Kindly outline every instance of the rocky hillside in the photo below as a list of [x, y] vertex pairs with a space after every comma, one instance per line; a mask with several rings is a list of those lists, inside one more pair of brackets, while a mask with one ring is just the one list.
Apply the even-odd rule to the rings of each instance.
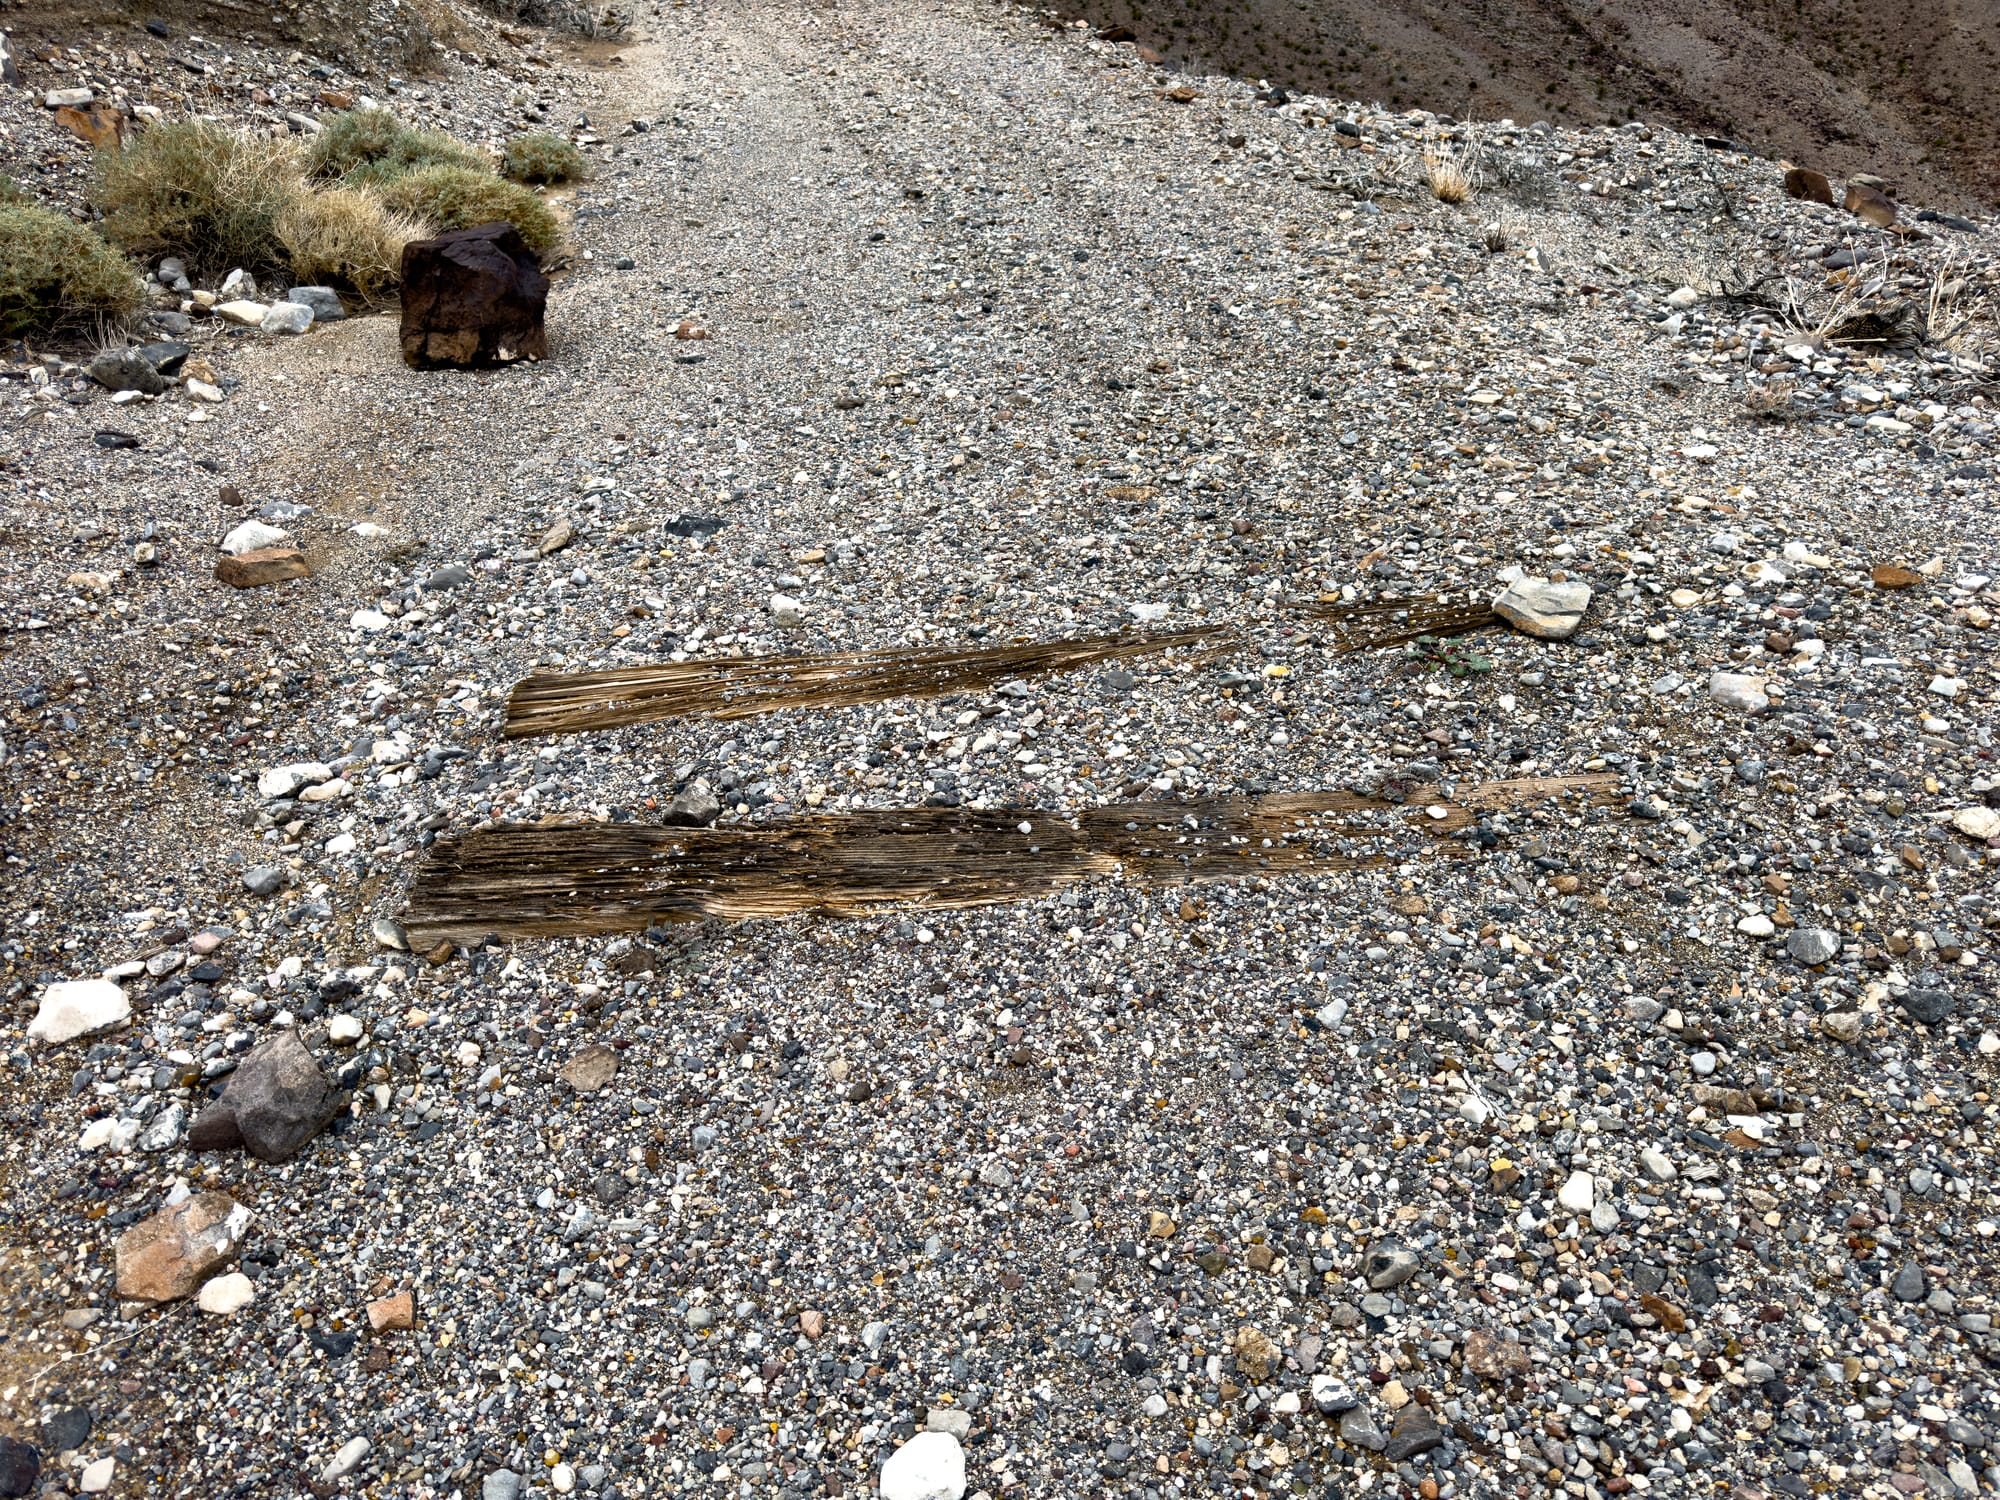
[[1891, 8], [1844, 0], [1804, 5], [1788, 0], [1228, 0], [1090, 0], [1079, 9], [1100, 27], [1122, 27], [1171, 61], [1205, 72], [1224, 72], [1293, 89], [1480, 116], [1588, 124], [1637, 118], [1730, 137], [1766, 155], [1785, 156], [1832, 173], [1873, 172], [1922, 197], [1967, 206], [2000, 196], [2000, 122], [1990, 82], [2000, 58], [2000, 7], [1963, 0], [1928, 0]]

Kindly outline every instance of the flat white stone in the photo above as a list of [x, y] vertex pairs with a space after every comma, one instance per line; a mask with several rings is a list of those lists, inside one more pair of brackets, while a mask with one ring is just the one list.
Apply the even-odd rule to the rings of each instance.
[[256, 520], [246, 520], [231, 530], [222, 541], [222, 552], [232, 556], [280, 545], [290, 540], [290, 534], [284, 530]]
[[78, 1483], [80, 1491], [87, 1494], [102, 1493], [110, 1489], [116, 1470], [116, 1460], [110, 1456], [97, 1460], [84, 1467], [80, 1473]]
[[958, 1439], [947, 1432], [927, 1431], [915, 1435], [885, 1461], [879, 1481], [879, 1500], [962, 1500], [967, 1486], [964, 1452]]
[[96, 1033], [128, 1020], [131, 1014], [130, 1001], [120, 986], [102, 978], [53, 982], [44, 989], [36, 1016], [27, 1029], [27, 1039], [53, 1046]]
[[215, 315], [229, 322], [242, 326], [256, 328], [261, 327], [267, 312], [266, 306], [259, 302], [247, 300], [233, 300], [220, 303], [213, 309]]
[[1953, 827], [1966, 836], [1983, 841], [2000, 837], [2000, 810], [1978, 805], [1973, 805], [1956, 809], [1952, 815]]
[[242, 1272], [231, 1272], [212, 1278], [202, 1285], [197, 1296], [197, 1305], [202, 1312], [219, 1316], [228, 1316], [248, 1305], [255, 1297], [254, 1283]]
[[1579, 1170], [1573, 1172], [1558, 1192], [1558, 1203], [1572, 1213], [1587, 1214], [1595, 1204], [1594, 1180], [1590, 1172]]
[[1558, 582], [1533, 577], [1516, 579], [1493, 601], [1493, 611], [1523, 633], [1540, 639], [1563, 640], [1575, 634], [1591, 601], [1592, 592], [1588, 585], [1573, 581]]
[[267, 798], [279, 798], [293, 795], [303, 787], [321, 784], [334, 778], [332, 770], [324, 764], [316, 762], [301, 762], [267, 769], [259, 775], [258, 788], [260, 796]]

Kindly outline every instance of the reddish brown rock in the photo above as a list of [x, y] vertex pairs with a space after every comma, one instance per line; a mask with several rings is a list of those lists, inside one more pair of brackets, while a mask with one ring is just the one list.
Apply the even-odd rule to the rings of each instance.
[[1871, 579], [1877, 589], [1892, 590], [1906, 589], [1917, 586], [1923, 582], [1922, 575], [1908, 568], [1892, 564], [1881, 564], [1872, 568]]
[[1531, 1368], [1531, 1360], [1527, 1349], [1521, 1343], [1502, 1339], [1485, 1330], [1473, 1330], [1465, 1339], [1462, 1356], [1465, 1368], [1482, 1379], [1498, 1382], [1525, 1376]]
[[311, 576], [304, 554], [295, 548], [272, 547], [221, 558], [216, 565], [215, 576], [220, 582], [239, 589], [253, 588]]
[[1887, 228], [1895, 223], [1898, 213], [1898, 205], [1880, 190], [1858, 183], [1851, 183], [1847, 188], [1843, 206], [1848, 211], [1878, 227]]
[[122, 143], [126, 128], [125, 118], [117, 108], [102, 100], [81, 109], [65, 106], [54, 111], [54, 121], [94, 147], [101, 149], [117, 148]]
[[406, 1291], [369, 1302], [366, 1306], [366, 1314], [372, 1331], [377, 1333], [412, 1329], [415, 1324], [414, 1296], [410, 1291]]
[[1640, 1299], [1641, 1309], [1654, 1317], [1665, 1331], [1676, 1334], [1686, 1328], [1686, 1316], [1679, 1307], [1657, 1294], [1645, 1294]]
[[221, 1192], [204, 1192], [158, 1212], [123, 1233], [115, 1244], [116, 1290], [120, 1299], [149, 1303], [163, 1303], [191, 1295], [211, 1275], [235, 1259], [252, 1217], [251, 1211]]
[[1796, 199], [1816, 202], [1832, 208], [1836, 202], [1830, 182], [1822, 173], [1808, 168], [1793, 167], [1786, 171], [1784, 178], [1784, 189], [1788, 196]]
[[536, 256], [512, 225], [493, 223], [409, 243], [403, 252], [401, 344], [406, 361], [417, 368], [500, 364], [547, 355], [547, 340], [543, 322], [549, 285]]

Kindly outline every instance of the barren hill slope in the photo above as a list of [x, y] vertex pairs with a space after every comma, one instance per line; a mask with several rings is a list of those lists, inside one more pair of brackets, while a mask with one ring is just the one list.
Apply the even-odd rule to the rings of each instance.
[[1875, 171], [1921, 199], [1991, 202], [2000, 191], [2000, 122], [1987, 81], [2000, 61], [2000, 8], [1978, 0], [1929, 0], [1893, 9], [1842, 0], [1808, 6], [1790, 0], [1297, 0], [1091, 0], [1080, 11], [1101, 26], [1122, 25], [1176, 63], [1330, 95], [1490, 116], [1589, 123], [1638, 117], [1735, 138], [1759, 151], [1793, 158], [1835, 174]]

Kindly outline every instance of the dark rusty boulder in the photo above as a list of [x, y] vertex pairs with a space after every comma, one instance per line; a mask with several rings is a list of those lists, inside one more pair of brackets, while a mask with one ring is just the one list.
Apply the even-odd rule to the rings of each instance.
[[406, 362], [417, 368], [493, 364], [546, 356], [547, 340], [543, 322], [548, 284], [535, 255], [511, 224], [492, 223], [409, 243], [403, 252], [401, 343]]

